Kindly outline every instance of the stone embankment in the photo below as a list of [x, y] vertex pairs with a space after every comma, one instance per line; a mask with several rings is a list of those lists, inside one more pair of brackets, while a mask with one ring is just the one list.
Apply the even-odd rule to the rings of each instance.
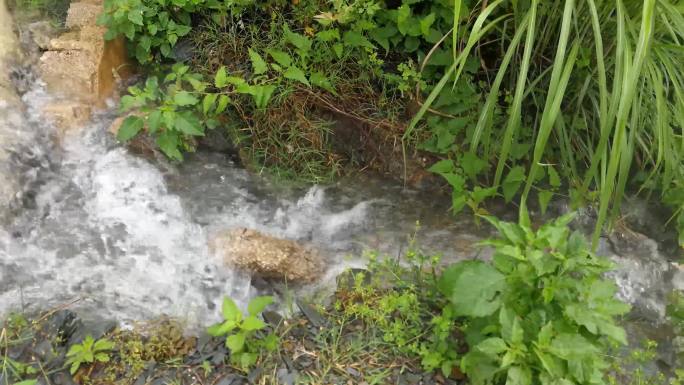
[[54, 39], [50, 39], [45, 51], [40, 58], [38, 66], [40, 76], [47, 86], [48, 91], [53, 95], [59, 96], [57, 100], [46, 105], [43, 109], [44, 114], [52, 120], [58, 130], [59, 138], [74, 129], [81, 127], [88, 122], [95, 108], [104, 107], [107, 99], [115, 97], [118, 83], [130, 75], [132, 71], [123, 39], [107, 41], [104, 38], [105, 27], [97, 25], [97, 19], [103, 8], [102, 0], [85, 0], [71, 3], [65, 24], [67, 31]]

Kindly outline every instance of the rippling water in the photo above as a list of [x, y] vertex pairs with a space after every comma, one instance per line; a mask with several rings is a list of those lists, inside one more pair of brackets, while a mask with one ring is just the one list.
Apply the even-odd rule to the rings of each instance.
[[[488, 234], [467, 216], [455, 218], [448, 214], [448, 200], [403, 188], [399, 184], [378, 178], [347, 179], [330, 186], [291, 186], [248, 173], [217, 153], [197, 153], [180, 165], [172, 165], [161, 159], [145, 159], [131, 154], [111, 139], [106, 129], [113, 116], [105, 110], [88, 127], [77, 129], [63, 140], [58, 150], [47, 141], [36, 140], [36, 161], [16, 168], [26, 175], [28, 189], [21, 214], [0, 230], [0, 314], [14, 309], [35, 310], [80, 300], [72, 306], [88, 314], [121, 320], [146, 319], [164, 314], [186, 320], [189, 325], [204, 325], [217, 319], [216, 307], [224, 294], [243, 301], [256, 292], [249, 275], [231, 270], [207, 251], [206, 237], [214, 231], [238, 226], [255, 228], [269, 234], [313, 244], [327, 257], [329, 268], [318, 285], [326, 286], [346, 266], [363, 266], [363, 260], [357, 257], [366, 249], [376, 249], [394, 257], [407, 247], [407, 236], [415, 231], [419, 220], [418, 242], [426, 249], [441, 252], [447, 261], [476, 257], [479, 252], [472, 244]], [[641, 245], [617, 255], [604, 242], [603, 251], [619, 263], [619, 270], [612, 274], [621, 287], [620, 296], [656, 319], [663, 317], [663, 296], [682, 276], [658, 251], [656, 243], [645, 238]], [[53, 130], [37, 111], [51, 98], [38, 86], [23, 97], [29, 108], [25, 127], [39, 138], [48, 138]]]

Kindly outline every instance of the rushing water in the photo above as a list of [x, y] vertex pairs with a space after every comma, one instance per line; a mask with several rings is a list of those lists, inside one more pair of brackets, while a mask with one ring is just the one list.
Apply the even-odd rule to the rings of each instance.
[[[232, 270], [208, 252], [206, 239], [213, 231], [238, 226], [255, 228], [269, 234], [313, 244], [327, 257], [329, 267], [319, 285], [327, 285], [344, 267], [364, 265], [359, 257], [365, 249], [376, 249], [394, 257], [407, 247], [407, 236], [415, 231], [419, 220], [418, 242], [426, 249], [441, 252], [448, 261], [479, 256], [473, 243], [487, 235], [469, 216], [454, 218], [447, 213], [448, 201], [378, 178], [359, 178], [341, 181], [334, 185], [302, 188], [279, 184], [245, 171], [219, 153], [197, 153], [180, 165], [172, 165], [161, 159], [151, 160], [135, 156], [113, 141], [106, 129], [113, 116], [105, 110], [90, 125], [65, 137], [55, 149], [48, 140], [38, 140], [30, 152], [38, 155], [16, 169], [26, 174], [28, 189], [21, 214], [0, 229], [0, 314], [16, 309], [37, 310], [77, 301], [73, 307], [87, 314], [122, 320], [147, 319], [164, 314], [187, 320], [190, 325], [202, 325], [217, 319], [217, 304], [225, 294], [243, 301], [256, 292], [248, 275]], [[682, 283], [682, 274], [659, 253], [656, 242], [644, 238], [637, 246], [622, 249], [618, 256], [606, 241], [601, 250], [619, 263], [619, 268], [613, 275], [620, 286], [620, 297], [638, 306], [649, 320], [662, 319], [665, 293]], [[49, 138], [53, 128], [39, 115], [40, 107], [51, 99], [38, 85], [23, 97], [28, 107], [26, 130], [34, 132], [36, 138]]]

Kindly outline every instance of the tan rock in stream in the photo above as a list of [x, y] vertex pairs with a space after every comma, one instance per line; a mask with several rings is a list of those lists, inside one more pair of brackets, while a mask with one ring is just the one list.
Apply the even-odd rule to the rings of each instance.
[[220, 232], [212, 236], [209, 241], [210, 250], [218, 256], [222, 257], [225, 262], [236, 267], [253, 272], [267, 278], [285, 279], [290, 282], [303, 283], [308, 283], [320, 278], [323, 264], [320, 255], [311, 249], [291, 240], [281, 239], [263, 234], [255, 230], [243, 228], [237, 228]]

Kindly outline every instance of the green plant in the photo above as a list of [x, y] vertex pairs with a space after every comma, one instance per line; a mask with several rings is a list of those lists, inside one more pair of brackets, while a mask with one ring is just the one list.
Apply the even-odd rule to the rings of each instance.
[[477, 261], [466, 261], [453, 265], [443, 272], [439, 284], [440, 291], [447, 297], [454, 317], [464, 317], [466, 340], [470, 349], [461, 361], [461, 368], [469, 377], [473, 384], [533, 384], [602, 384], [607, 365], [604, 355], [612, 344], [626, 344], [625, 331], [616, 324], [615, 317], [628, 312], [629, 306], [615, 299], [616, 285], [602, 276], [611, 266], [609, 262], [592, 254], [582, 235], [576, 232], [572, 233], [567, 227], [574, 215], [566, 215], [542, 226], [536, 231], [522, 225], [498, 221], [490, 216], [485, 218], [499, 230], [501, 238], [484, 242], [495, 249], [492, 263]]
[[273, 302], [273, 298], [269, 296], [254, 297], [248, 305], [248, 313], [246, 318], [231, 298], [224, 298], [222, 309], [224, 321], [208, 328], [207, 332], [211, 335], [217, 337], [226, 336], [225, 343], [231, 353], [230, 358], [232, 363], [245, 371], [255, 364], [263, 350], [272, 351], [276, 349], [278, 344], [278, 337], [271, 332], [262, 338], [258, 338], [257, 333], [265, 329], [266, 325], [259, 317], [260, 313]]
[[86, 363], [105, 362], [109, 362], [110, 358], [110, 353], [114, 348], [114, 344], [109, 340], [102, 338], [95, 341], [92, 336], [88, 335], [80, 344], [75, 344], [70, 347], [67, 356], [66, 365], [70, 365], [70, 372], [72, 375], [76, 373], [82, 364]]

